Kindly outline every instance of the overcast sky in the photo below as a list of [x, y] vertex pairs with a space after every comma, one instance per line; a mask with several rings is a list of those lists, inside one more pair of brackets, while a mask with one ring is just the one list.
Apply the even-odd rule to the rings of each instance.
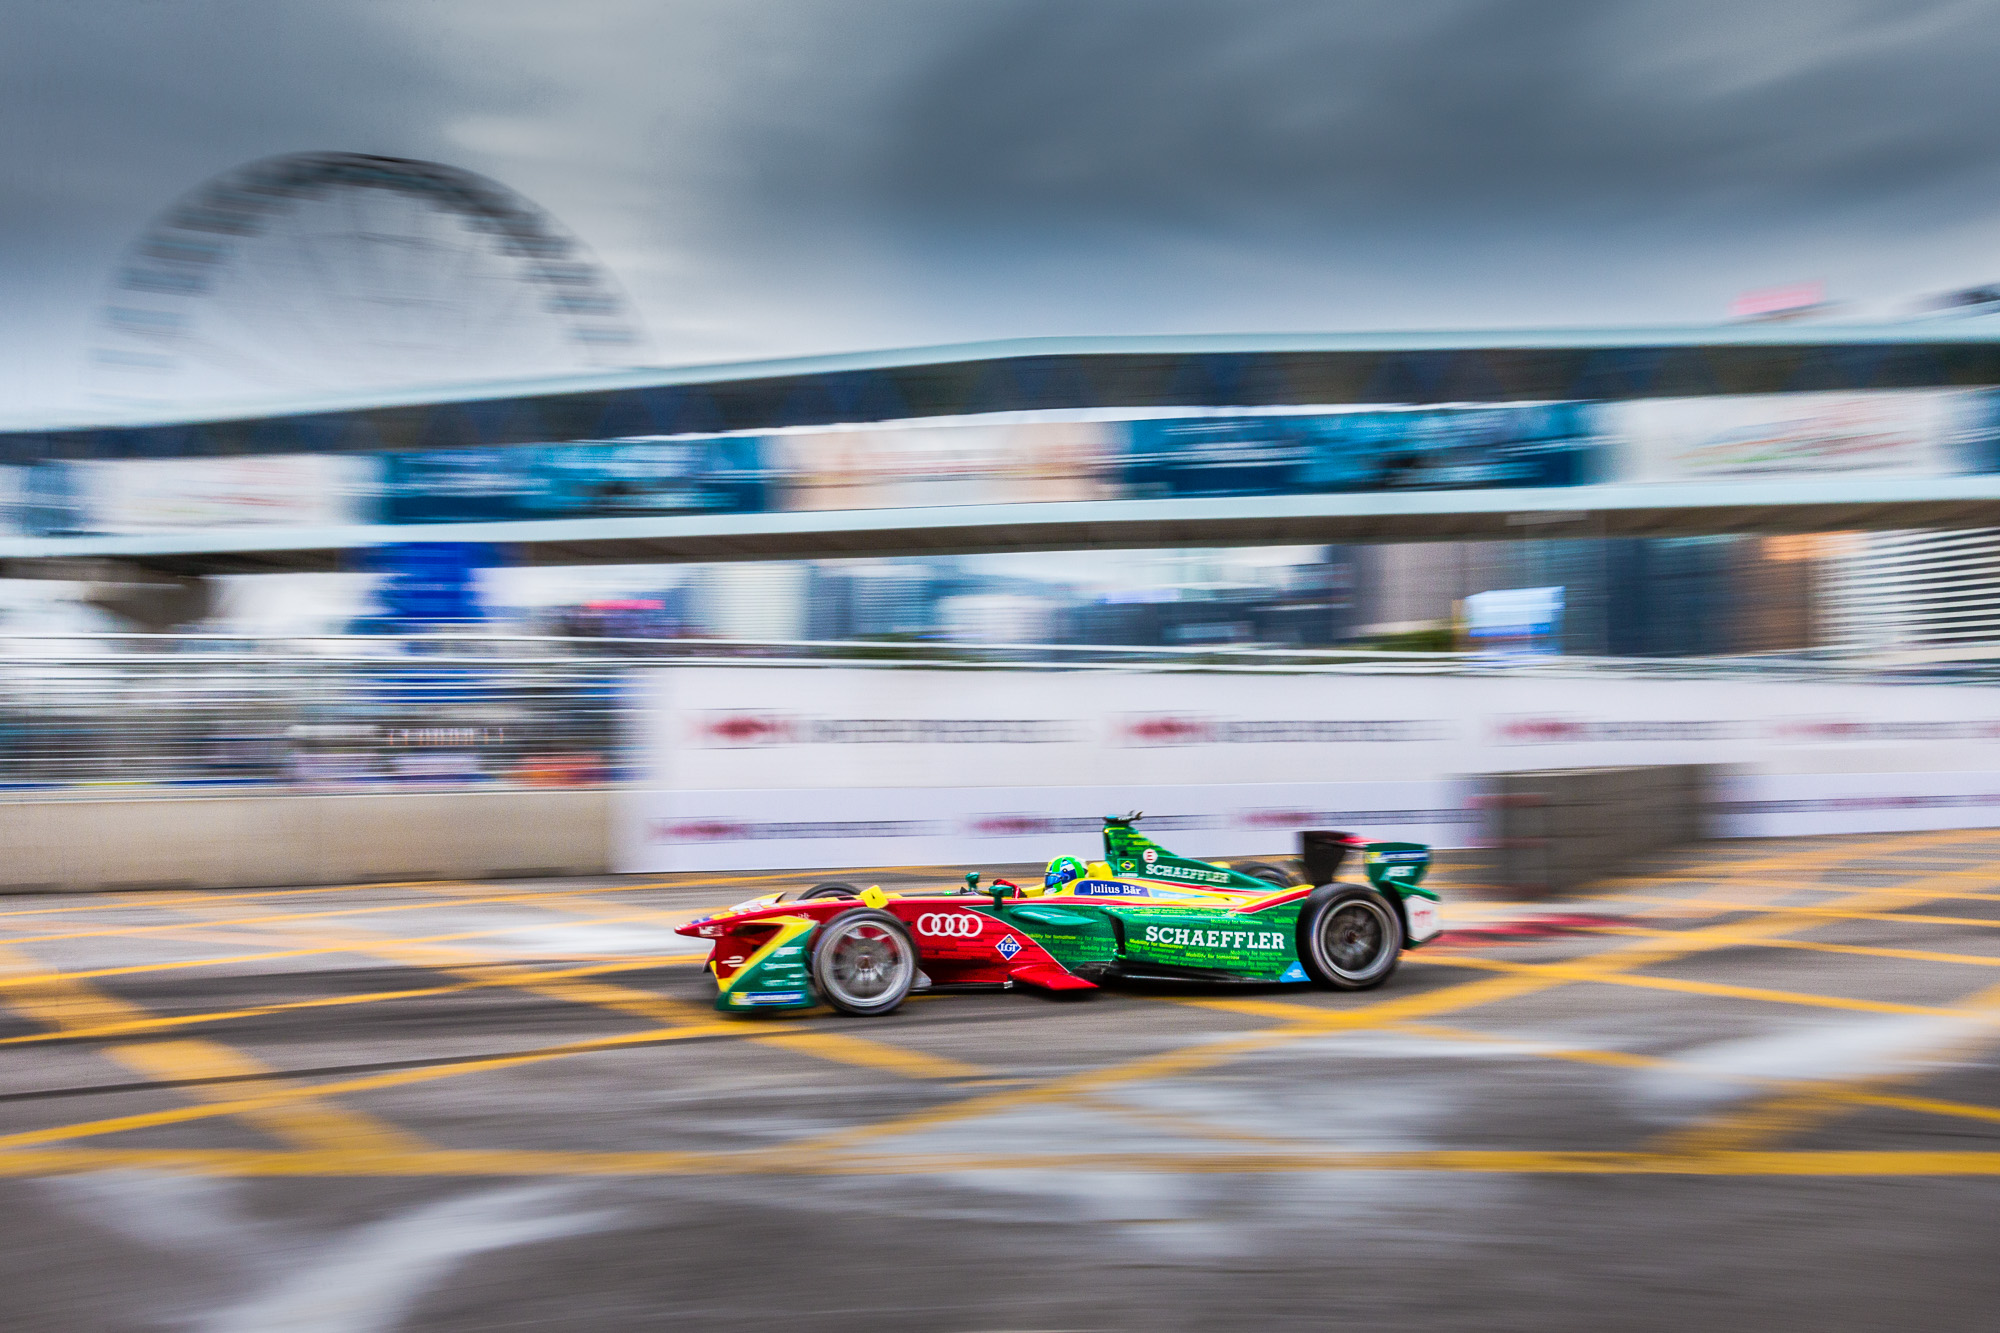
[[0, 0], [0, 416], [79, 402], [92, 318], [122, 248], [175, 196], [216, 172], [275, 153], [333, 148], [432, 159], [491, 175], [548, 208], [597, 251], [643, 311], [661, 362], [678, 363], [1027, 335], [1641, 324], [1713, 321], [1741, 289], [1815, 278], [1862, 314], [1932, 291], [2000, 277], [2000, 5], [1799, 0], [567, 0]]

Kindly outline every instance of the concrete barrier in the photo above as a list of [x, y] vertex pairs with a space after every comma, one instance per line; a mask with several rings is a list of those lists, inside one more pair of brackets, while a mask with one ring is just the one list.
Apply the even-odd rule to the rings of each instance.
[[461, 792], [190, 796], [137, 795], [98, 799], [61, 798], [0, 802], [0, 892], [152, 887], [255, 887], [450, 878], [606, 874], [612, 793], [606, 788]]
[[1512, 891], [1529, 894], [1559, 893], [1616, 872], [1647, 853], [1697, 841], [1714, 834], [1710, 824], [1720, 770], [1716, 765], [1686, 764], [1633, 767], [1584, 768], [1484, 774], [1475, 780], [1497, 881]]

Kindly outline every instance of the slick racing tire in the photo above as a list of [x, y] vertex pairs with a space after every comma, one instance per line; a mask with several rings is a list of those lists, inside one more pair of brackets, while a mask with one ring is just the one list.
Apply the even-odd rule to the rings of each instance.
[[1242, 874], [1264, 880], [1279, 888], [1289, 888], [1303, 882], [1300, 878], [1282, 866], [1260, 861], [1247, 861], [1233, 864], [1230, 868]]
[[875, 1016], [890, 1013], [902, 1003], [919, 978], [917, 949], [903, 925], [889, 912], [863, 908], [840, 913], [820, 927], [812, 940], [810, 974], [820, 996], [834, 1009], [852, 1016]]
[[1314, 890], [1299, 918], [1297, 932], [1299, 962], [1316, 983], [1337, 990], [1362, 990], [1379, 986], [1396, 970], [1405, 938], [1399, 912], [1383, 895], [1370, 888], [1336, 883]]
[[812, 899], [841, 898], [853, 899], [860, 897], [860, 891], [850, 884], [838, 882], [829, 882], [818, 884], [796, 896], [799, 901]]

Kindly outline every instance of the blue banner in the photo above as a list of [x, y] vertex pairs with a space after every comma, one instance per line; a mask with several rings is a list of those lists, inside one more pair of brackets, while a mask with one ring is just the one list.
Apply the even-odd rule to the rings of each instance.
[[1601, 478], [1601, 445], [1592, 435], [1587, 404], [1564, 404], [1132, 421], [1123, 480], [1129, 498], [1580, 485]]
[[768, 508], [770, 481], [758, 437], [545, 444], [388, 454], [384, 458], [382, 520], [391, 523], [415, 523], [750, 512]]

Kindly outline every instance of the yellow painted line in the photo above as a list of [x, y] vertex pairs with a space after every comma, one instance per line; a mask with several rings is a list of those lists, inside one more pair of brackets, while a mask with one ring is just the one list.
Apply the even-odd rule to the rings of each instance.
[[[956, 1079], [992, 1072], [964, 1062], [846, 1034], [777, 1032], [752, 1038], [760, 1044], [778, 1047], [819, 1059], [922, 1079]], [[675, 1026], [713, 1019], [714, 1008], [671, 999], [650, 991], [589, 979], [538, 981], [516, 978], [517, 989], [657, 1023]], [[419, 946], [420, 942], [341, 937], [325, 941], [349, 952], [414, 966], [428, 967], [462, 974], [465, 967], [484, 963], [486, 959], [460, 950]], [[588, 918], [601, 922], [629, 919], [606, 913]]]
[[991, 1070], [963, 1061], [844, 1033], [810, 1030], [751, 1038], [758, 1044], [787, 1050], [836, 1063], [876, 1070], [911, 1079], [963, 1079], [983, 1077]]
[[[13, 917], [61, 915], [171, 906], [184, 901], [198, 902], [287, 898], [343, 893], [359, 893], [468, 884], [460, 880], [433, 881], [381, 881], [314, 887], [257, 889], [188, 889], [163, 895], [147, 891], [99, 890], [59, 895], [90, 900], [80, 903], [0, 912], [0, 920]], [[726, 876], [701, 876], [685, 879], [636, 878], [633, 882], [580, 890], [549, 889], [543, 892], [552, 896], [576, 893], [623, 893], [656, 889], [666, 890], [764, 883], [802, 878], [801, 872], [775, 872], [763, 874]]]
[[[0, 974], [0, 993], [13, 986], [35, 984], [40, 978], [56, 976], [79, 980], [196, 969], [228, 965], [362, 952], [352, 948], [333, 946], [312, 947], [154, 964], [138, 964], [91, 969], [34, 972], [15, 975]], [[409, 944], [464, 941], [519, 933], [522, 927], [511, 926], [406, 939], [397, 942]], [[705, 953], [660, 954], [653, 959], [654, 965], [665, 966], [702, 964], [706, 959]], [[577, 954], [572, 957], [637, 960], [634, 955]], [[509, 961], [475, 955], [490, 965], [506, 965]], [[636, 921], [651, 919], [649, 914], [642, 913], [629, 919]]]
[[[1782, 949], [1960, 965], [2000, 967], [2000, 955], [1979, 955], [1887, 947], [1837, 944], [1815, 941], [1779, 939], [1748, 941], [1743, 947]], [[1593, 933], [1655, 937], [1671, 936], [1679, 932], [1633, 926], [1594, 926], [1586, 928]]]
[[84, 903], [63, 903], [39, 908], [19, 909], [0, 912], [0, 919], [52, 916], [161, 907], [183, 900], [194, 900], [225, 892], [246, 898], [258, 899], [379, 890], [385, 891], [416, 886], [418, 880], [263, 890], [208, 890], [192, 889], [166, 894], [112, 890], [100, 890], [62, 895], [71, 898], [88, 898]]
[[[828, 1061], [878, 1070], [914, 1079], [959, 1079], [980, 1077], [991, 1071], [968, 1063], [848, 1034], [818, 1031], [803, 1031], [758, 1038], [760, 1044], [786, 1049]], [[617, 906], [595, 902], [585, 893], [560, 902], [539, 904], [549, 911], [600, 923], [614, 919]], [[617, 1009], [617, 996], [604, 1001], [586, 1001]], [[632, 991], [627, 996], [655, 1000], [651, 993]]]
[[509, 988], [518, 985], [521, 975], [533, 980], [558, 980], [653, 969], [659, 965], [655, 960], [636, 962], [619, 962], [553, 971], [530, 971], [524, 975], [496, 969], [494, 975], [437, 986], [321, 997], [251, 1006], [230, 1010], [157, 1016], [47, 1033], [36, 1033], [0, 1038], [0, 1046], [75, 1041], [166, 1030], [302, 1010], [333, 1008], [399, 1000], [447, 995], [488, 988]]
[[1808, 1086], [1828, 1098], [1853, 1105], [1880, 1107], [1931, 1115], [2000, 1123], [2000, 1108], [1982, 1104], [1851, 1091], [1800, 1080], [1728, 1073], [1674, 1059], [1613, 1050], [1548, 1047], [1530, 1038], [1517, 1038], [1429, 1024], [1395, 1024], [1391, 1030], [1443, 1041], [1487, 1044], [1504, 1049], [1527, 1059], [1542, 1059], [1623, 1069], [1654, 1071], [1684, 1071], [1708, 1079], [1719, 1079], [1760, 1088], [1795, 1090]]
[[[1662, 875], [1617, 877], [1605, 882], [1612, 890], [1581, 901], [1615, 901], [1624, 898], [1631, 889], [1659, 885], [1684, 884], [1707, 886], [1707, 891], [1674, 901], [1693, 904], [1714, 893], [1734, 888], [1758, 888], [1767, 882], [1759, 875], [1744, 880], [1740, 872], [1767, 866], [1781, 866], [1790, 872], [1867, 861], [1891, 861], [1899, 855], [1990, 840], [1996, 830], [1949, 830], [1889, 835], [1810, 852], [1788, 852], [1725, 864], [1721, 869], [1734, 873], [1680, 872]], [[1813, 885], [1831, 891], [1865, 892], [1869, 885]], [[1878, 873], [1897, 873], [1899, 867], [1891, 863]]]
[[1745, 870], [1771, 865], [1783, 865], [1799, 868], [1881, 858], [1900, 853], [2000, 838], [2000, 830], [1921, 830], [1862, 837], [1846, 842], [1803, 849], [1795, 846], [1776, 852], [1763, 851], [1747, 857], [1718, 856], [1715, 860], [1703, 860], [1698, 867], [1651, 874], [1613, 876], [1604, 881], [1609, 884], [1657, 882], [1706, 882]]
[[0, 1175], [22, 1177], [120, 1169], [141, 1169], [231, 1177], [434, 1177], [863, 1176], [956, 1174], [973, 1171], [1097, 1171], [1172, 1176], [1376, 1172], [1459, 1174], [1841, 1178], [1846, 1177], [1988, 1177], [2000, 1175], [2000, 1151], [1768, 1151], [1679, 1156], [1647, 1152], [1501, 1150], [1321, 1151], [1189, 1153], [1051, 1152], [803, 1157], [787, 1153], [698, 1154], [661, 1151], [589, 1152], [436, 1149], [408, 1154], [75, 1148], [0, 1153]]
[[[120, 1116], [1, 1136], [0, 1151], [223, 1117], [299, 1113], [301, 1105], [332, 1095], [373, 1091], [632, 1046], [703, 1037], [747, 1036], [742, 1025], [719, 1020], [588, 1040], [531, 1052], [394, 1071], [339, 1081], [273, 1089], [248, 1096], [233, 1096], [207, 1105]], [[283, 1072], [261, 1069], [248, 1071], [283, 1077]], [[190, 1077], [183, 1071], [175, 1077]]]
[[[1214, 1063], [1212, 1045], [1175, 1051], [1131, 1065], [1086, 1072], [1083, 1076], [1100, 1085], [1156, 1076], [1166, 1076], [1177, 1070], [1197, 1068]], [[1436, 1005], [1440, 1013], [1470, 1003], [1483, 1003], [1498, 996], [1498, 992], [1522, 993], [1556, 983], [1545, 977], [1497, 977], [1490, 981], [1455, 987], [1426, 996], [1404, 997], [1408, 1001], [1418, 1001]], [[1345, 1011], [1339, 1014], [1321, 1017], [1270, 1033], [1261, 1033], [1234, 1044], [1245, 1049], [1255, 1049], [1303, 1033], [1307, 1035], [1315, 1031], [1370, 1025], [1368, 1011]], [[1023, 1091], [1023, 1095], [1033, 1100], [1065, 1095], [1052, 1084], [1045, 1083]], [[1672, 954], [1722, 946], [1722, 939], [1713, 939], [1691, 949], [1685, 941], [1678, 941], [1665, 952]], [[1711, 928], [1707, 931], [1686, 932], [1686, 936], [1725, 935], [1732, 930], [1741, 935], [1744, 922], [1731, 926]], [[1617, 961], [1613, 965], [1634, 966], [1644, 957], [1633, 950], [1630, 956]], [[863, 1128], [877, 1132], [896, 1132], [909, 1126], [893, 1124], [888, 1126]], [[812, 1151], [822, 1151], [822, 1145], [801, 1145]], [[1394, 1016], [1382, 1015], [1372, 1021], [1379, 1022]], [[374, 1160], [383, 1160], [383, 1154], [373, 1154]], [[436, 1158], [436, 1153], [426, 1153], [425, 1158]], [[1775, 914], [1783, 914], [1785, 909], [1774, 909]], [[315, 1090], [300, 1090], [316, 1096]], [[1378, 1004], [1369, 1010], [1388, 1007]], [[730, 1169], [743, 1169], [740, 1163]], [[302, 1154], [288, 1154], [295, 1159]], [[994, 1094], [1003, 1098], [1011, 1094]], [[483, 933], [511, 933], [505, 931]]]
[[[411, 902], [352, 906], [313, 912], [272, 914], [204, 921], [207, 927], [239, 927], [290, 924], [296, 922], [365, 916], [377, 916], [417, 911], [438, 911], [447, 907], [485, 905], [518, 905], [553, 896], [544, 894], [514, 893], [438, 901], [432, 898]], [[184, 923], [167, 923], [81, 932], [7, 937], [5, 944], [19, 945], [92, 939], [120, 939], [186, 930]], [[705, 909], [689, 908], [685, 909], [656, 909], [644, 915], [653, 916], [672, 912], [691, 920]], [[161, 910], [182, 911], [204, 904], [198, 899], [172, 905]]]
[[[1862, 920], [1889, 923], [1930, 924], [1989, 929], [2000, 928], [2000, 918], [1978, 918], [1932, 915], [1903, 912], [1860, 910], [1814, 905], [1775, 904], [1710, 901], [1706, 906], [1712, 909], [1708, 914], [1731, 912], [1781, 912], [1836, 919]], [[1622, 900], [1629, 903], [1672, 905], [1676, 901], [1647, 897], [1628, 897]], [[1958, 896], [1947, 894], [1931, 894], [1930, 898]]]
[[1199, 1142], [1208, 1141], [1238, 1142], [1279, 1149], [1297, 1149], [1305, 1145], [1295, 1138], [1275, 1136], [1242, 1130], [1204, 1118], [1138, 1106], [1111, 1096], [1098, 1094], [1079, 1094], [1071, 1098], [1071, 1104], [1113, 1116], [1122, 1121], [1151, 1125], [1163, 1131]]
[[814, 1152], [838, 1151], [850, 1143], [919, 1131], [955, 1121], [1064, 1100], [1076, 1094], [1095, 1092], [1122, 1084], [1172, 1078], [1246, 1057], [1303, 1037], [1341, 1030], [1360, 1030], [1411, 1017], [1440, 1014], [1538, 990], [1558, 983], [1542, 978], [1501, 977], [1339, 1011], [1316, 1011], [1313, 1018], [1241, 1036], [1177, 1048], [1116, 1065], [1078, 1071], [1026, 1087], [982, 1094], [945, 1105], [823, 1135], [802, 1145]]
[[1962, 1011], [1946, 1006], [1870, 1000], [1628, 973], [1601, 973], [1560, 964], [1535, 964], [1457, 956], [1417, 960], [1432, 966], [1547, 976], [1580, 983], [1601, 984], [1800, 1006], [1866, 1012], [1942, 1016], [1961, 1016]]
[[[1115, 1066], [1066, 1075], [1027, 1088], [984, 1095], [871, 1125], [832, 1133], [812, 1142], [821, 1150], [837, 1150], [848, 1143], [918, 1131], [954, 1121], [1049, 1102], [1120, 1083], [1175, 1077], [1248, 1056], [1292, 1041], [1343, 1031], [1358, 1031], [1427, 1016], [1435, 1016], [1582, 981], [1607, 980], [1629, 969], [1777, 935], [1799, 928], [1802, 919], [1787, 908], [1772, 908], [1753, 918], [1694, 929], [1601, 953], [1569, 966], [1564, 976], [1523, 966], [1511, 974], [1415, 996], [1336, 1010], [1288, 1002], [1233, 999], [1183, 999], [1170, 1002], [1283, 1019], [1286, 1025], [1233, 1039], [1207, 1042]], [[1943, 884], [1970, 872], [1950, 872], [1932, 878]], [[1867, 890], [1857, 890], [1848, 901], [1873, 902]]]
[[[207, 922], [212, 926], [249, 926], [280, 922], [415, 911], [433, 909], [443, 904], [434, 899], [383, 904], [365, 904], [311, 913], [279, 913]], [[558, 903], [568, 898], [602, 894], [623, 894], [664, 887], [650, 882], [579, 890], [533, 890], [468, 897], [454, 897], [444, 901], [461, 905]], [[75, 932], [6, 936], [0, 943], [23, 944], [86, 939], [115, 938], [171, 932], [185, 928], [172, 923]], [[168, 912], [190, 906], [206, 906], [231, 902], [237, 892], [219, 890], [178, 895], [174, 901], [157, 901], [136, 905]], [[792, 874], [773, 875], [693, 882], [696, 888], [731, 883], [752, 883], [797, 878]], [[652, 908], [653, 913], [685, 915], [689, 920], [713, 908]], [[301, 890], [280, 892], [352, 892], [351, 887], [337, 890]], [[414, 882], [395, 887], [427, 887], [426, 883]]]
[[1827, 1092], [1830, 1099], [1852, 1106], [1869, 1106], [1937, 1116], [1973, 1119], [2000, 1124], [2000, 1108], [1947, 1100], [1839, 1090]]
[[[1774, 893], [1815, 893], [1840, 895], [1864, 892], [1888, 895], [1906, 895], [1927, 899], [1960, 899], [1974, 901], [2000, 901], [2000, 893], [1981, 890], [1954, 890], [1942, 893], [1919, 888], [1908, 888], [1898, 885], [1863, 886], [1832, 884], [1816, 881], [1761, 881], [1753, 887], [1770, 890]], [[1675, 902], [1703, 902], [1703, 898], [1698, 896], [1687, 899], [1666, 899]], [[1623, 896], [1623, 901], [1652, 901]], [[1935, 874], [1962, 873], [1954, 870]], [[1984, 872], [1972, 871], [1983, 876]]]
[[[377, 1120], [321, 1101], [316, 1093], [289, 1105], [247, 1110], [244, 1119], [285, 1142], [316, 1149], [330, 1148], [393, 1153], [426, 1148], [420, 1138]], [[118, 1064], [156, 1080], [231, 1078], [270, 1073], [269, 1067], [236, 1050], [213, 1042], [184, 1039], [174, 1041], [109, 1045], [101, 1053]], [[61, 1031], [149, 1017], [145, 1010], [86, 984], [64, 977], [44, 977], [38, 985], [4, 991], [5, 1004], [27, 1017]], [[0, 946], [0, 965], [21, 964], [22, 957]], [[196, 1086], [192, 1095], [214, 1101], [215, 1091]]]
[[[1710, 1121], [1662, 1136], [1658, 1146], [1665, 1151], [1700, 1152], [1748, 1151], [1817, 1126], [1847, 1110], [1866, 1089], [1906, 1083], [1928, 1076], [1928, 1070], [1914, 1069], [1853, 1079], [1819, 1081], [1787, 1092], [1746, 1109], [1732, 1111]], [[1994, 1025], [2000, 1025], [2000, 984], [1982, 989], [1945, 1013], [1986, 1024], [1986, 1030], [1970, 1032], [1930, 1047], [1927, 1053], [1937, 1057], [1990, 1044]]]

